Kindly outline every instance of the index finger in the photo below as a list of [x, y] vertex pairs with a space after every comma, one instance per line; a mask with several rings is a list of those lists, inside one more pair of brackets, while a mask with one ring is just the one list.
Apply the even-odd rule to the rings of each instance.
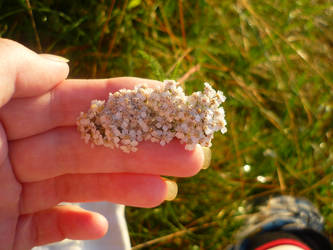
[[158, 81], [132, 77], [118, 77], [118, 78], [86, 80], [88, 79], [77, 79], [65, 80], [50, 91], [43, 95], [35, 97], [14, 99], [6, 105], [0, 110], [0, 117], [6, 130], [8, 139], [11, 140], [19, 139], [38, 134], [57, 127], [66, 126], [71, 126], [75, 125], [76, 119], [81, 111], [85, 111], [90, 107], [91, 100], [96, 99], [102, 100], [107, 99], [110, 92], [114, 92], [124, 88], [128, 89], [132, 89], [136, 86], [144, 83], [151, 87], [157, 86], [163, 83]]

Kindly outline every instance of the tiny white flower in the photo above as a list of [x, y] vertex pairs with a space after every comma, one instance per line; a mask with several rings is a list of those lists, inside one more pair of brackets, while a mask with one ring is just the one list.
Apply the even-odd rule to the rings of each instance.
[[136, 137], [136, 132], [134, 130], [130, 130], [129, 135], [132, 137]]
[[128, 139], [124, 139], [120, 141], [125, 145], [127, 145], [131, 143], [132, 142]]

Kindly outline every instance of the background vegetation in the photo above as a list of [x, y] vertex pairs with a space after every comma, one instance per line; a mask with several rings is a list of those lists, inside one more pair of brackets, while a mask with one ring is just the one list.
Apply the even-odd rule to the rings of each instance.
[[177, 179], [180, 190], [177, 200], [153, 209], [127, 208], [127, 216], [133, 247], [153, 249], [223, 249], [231, 242], [235, 233], [248, 213], [248, 205], [270, 195], [289, 194], [306, 197], [316, 204], [326, 219], [326, 231], [333, 240], [333, 69], [333, 6], [331, 0], [199, 0], [195, 1], [177, 0], [160, 1], [146, 0], [96, 0], [92, 1], [44, 0], [0, 0], [0, 36], [16, 40], [37, 51], [58, 54], [70, 59], [71, 77], [112, 77], [129, 75], [163, 80], [173, 78], [186, 83], [187, 92], [200, 89], [205, 80], [224, 92], [228, 99], [225, 105], [229, 132], [225, 135], [218, 134], [214, 140], [212, 166], [190, 179]]

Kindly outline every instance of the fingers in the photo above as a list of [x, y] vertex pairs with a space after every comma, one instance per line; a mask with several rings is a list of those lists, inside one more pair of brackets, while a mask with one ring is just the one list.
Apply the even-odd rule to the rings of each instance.
[[41, 56], [18, 43], [7, 39], [0, 39], [0, 107], [4, 105], [12, 96], [17, 97], [23, 97], [36, 96], [41, 94], [52, 88], [67, 77], [69, 70], [68, 66], [65, 62], [50, 56]]
[[116, 149], [112, 150], [102, 146], [92, 148], [81, 139], [79, 134], [74, 127], [69, 127], [65, 128], [58, 128], [46, 133], [20, 140], [13, 141], [9, 143], [9, 152], [12, 164], [17, 178], [22, 182], [31, 182], [43, 180], [66, 174], [91, 173], [136, 173], [185, 177], [195, 175], [201, 168], [205, 162], [203, 149], [199, 146], [193, 151], [185, 150], [184, 145], [180, 144], [176, 139], [163, 147], [158, 144], [149, 142], [143, 142], [139, 144], [138, 151], [128, 154]]
[[12, 140], [26, 137], [40, 133], [56, 127], [74, 125], [77, 117], [83, 111], [87, 111], [93, 98], [103, 100], [108, 98], [109, 92], [114, 92], [123, 88], [132, 89], [137, 85], [145, 83], [152, 87], [162, 83], [157, 81], [131, 77], [121, 77], [117, 78], [96, 80], [66, 80], [53, 89], [49, 92], [41, 96], [26, 98], [14, 99], [0, 110], [0, 118], [3, 122], [6, 128], [8, 139]]
[[153, 175], [131, 174], [69, 174], [39, 182], [27, 183], [23, 185], [22, 195], [20, 209], [22, 214], [32, 213], [38, 211], [44, 210], [54, 206], [62, 202], [83, 202], [106, 201], [132, 206], [141, 207], [154, 207], [160, 205], [164, 200], [168, 199], [175, 198], [177, 191], [176, 184], [170, 181], [166, 181], [160, 177]]
[[60, 206], [51, 209], [28, 215], [21, 216], [18, 223], [17, 228], [14, 250], [23, 250], [30, 249], [35, 246], [42, 245], [63, 240], [67, 238], [71, 239], [90, 240], [102, 237], [107, 232], [107, 220], [102, 215], [95, 213], [86, 211], [78, 207], [72, 206]]
[[19, 214], [19, 203], [21, 191], [21, 185], [17, 181], [11, 167], [8, 157], [0, 164], [0, 249], [9, 249], [12, 245], [14, 241], [15, 230], [18, 216]]

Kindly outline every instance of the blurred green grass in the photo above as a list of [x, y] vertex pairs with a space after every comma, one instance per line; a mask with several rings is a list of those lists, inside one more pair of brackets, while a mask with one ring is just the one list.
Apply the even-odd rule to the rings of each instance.
[[[0, 1], [0, 36], [16, 40], [37, 51], [59, 54], [70, 59], [71, 77], [88, 78], [98, 77], [135, 76], [162, 80], [171, 78], [185, 82], [187, 93], [201, 88], [203, 82], [208, 81], [227, 95], [225, 106], [228, 124], [228, 134], [216, 136], [213, 143], [213, 160], [210, 168], [189, 179], [177, 179], [180, 190], [176, 200], [153, 209], [127, 208], [127, 216], [133, 247], [151, 249], [224, 249], [233, 239], [235, 233], [247, 215], [247, 205], [269, 195], [288, 194], [306, 197], [316, 204], [326, 219], [326, 230], [333, 241], [333, 49], [333, 6], [330, 0], [265, 1], [235, 0], [200, 0], [196, 1], [174, 0], [163, 1], [141, 0], [117, 1], [113, 0], [77, 1], [52, 0], [30, 1], [32, 10], [29, 15], [28, 0]], [[245, 165], [250, 165], [250, 171], [246, 171]], [[36, 24], [34, 29], [31, 13]]]

